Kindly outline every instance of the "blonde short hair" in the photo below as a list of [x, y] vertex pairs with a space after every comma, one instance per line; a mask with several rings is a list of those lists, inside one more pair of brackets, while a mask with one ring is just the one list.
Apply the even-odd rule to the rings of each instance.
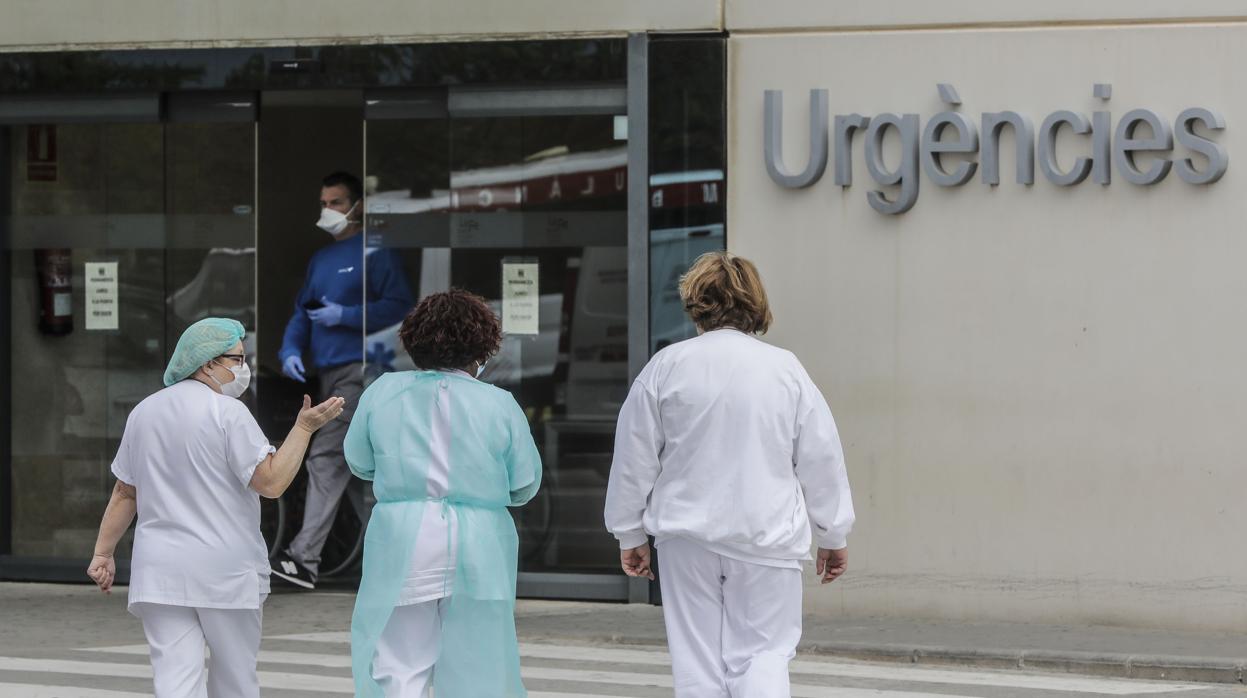
[[757, 269], [749, 260], [724, 252], [710, 252], [700, 256], [680, 279], [679, 291], [685, 309], [696, 326], [703, 331], [731, 328], [750, 334], [761, 334], [766, 332], [772, 321], [767, 296]]

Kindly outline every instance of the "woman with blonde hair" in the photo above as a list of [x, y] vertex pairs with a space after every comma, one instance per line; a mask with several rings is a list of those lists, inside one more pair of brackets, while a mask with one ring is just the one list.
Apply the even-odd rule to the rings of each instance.
[[745, 259], [720, 251], [701, 256], [681, 280], [679, 293], [699, 335], [659, 351], [635, 380], [619, 416], [605, 511], [606, 526], [620, 542], [622, 567], [628, 575], [654, 578], [648, 536], [654, 536], [663, 556], [660, 581], [677, 698], [776, 698], [790, 696], [788, 668], [801, 634], [802, 562], [810, 559], [811, 543], [818, 545], [816, 571], [824, 585], [842, 575], [847, 565], [847, 536], [855, 519], [840, 439], [827, 403], [794, 354], [758, 340], [773, 320], [756, 266]]

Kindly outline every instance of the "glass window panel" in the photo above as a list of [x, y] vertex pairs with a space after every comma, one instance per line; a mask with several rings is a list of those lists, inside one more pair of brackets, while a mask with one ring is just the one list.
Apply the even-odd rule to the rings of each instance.
[[[12, 238], [11, 275], [12, 353], [24, 358], [12, 366], [10, 386], [14, 397], [46, 394], [49, 400], [27, 401], [12, 415], [12, 472], [14, 492], [13, 538], [15, 554], [85, 557], [91, 552], [100, 515], [112, 484], [109, 466], [129, 409], [158, 382], [163, 360], [163, 260], [159, 249], [115, 247], [126, 232], [117, 230], [163, 213], [163, 138], [160, 124], [62, 124], [21, 126], [10, 129]], [[117, 329], [87, 329], [84, 270], [87, 262], [117, 263]], [[46, 239], [22, 233], [40, 230], [56, 231]], [[125, 541], [118, 554], [128, 554]]]
[[678, 291], [679, 278], [700, 254], [725, 248], [726, 166], [725, 135], [725, 41], [718, 37], [680, 38], [653, 40], [649, 47], [650, 209], [650, 346], [653, 353], [672, 343], [694, 336], [696, 331], [684, 312]]
[[[271, 438], [282, 438], [292, 427], [305, 394], [317, 400], [332, 387], [325, 383], [326, 373], [344, 375], [358, 369], [363, 350], [362, 331], [344, 326], [335, 328], [329, 341], [323, 336], [290, 346], [301, 353], [305, 378], [303, 382], [284, 376], [280, 357], [291, 321], [305, 315], [316, 304], [297, 301], [317, 253], [335, 244], [332, 236], [318, 227], [322, 181], [329, 174], [340, 171], [362, 177], [364, 95], [360, 90], [294, 90], [263, 93], [257, 138], [258, 258], [263, 261], [257, 277], [258, 329], [257, 420]], [[327, 504], [335, 508], [327, 540], [320, 550], [319, 576], [325, 585], [352, 579], [358, 570], [363, 534], [371, 499], [371, 489], [366, 482], [352, 478], [340, 500]], [[303, 527], [308, 491], [308, 469], [304, 466], [280, 499], [280, 506], [262, 512], [262, 527], [271, 550], [290, 547]], [[341, 265], [331, 271], [340, 273], [343, 286], [331, 292], [322, 279], [315, 298], [332, 293], [343, 306], [359, 307], [364, 301], [362, 289], [347, 291], [344, 286], [363, 280], [362, 235], [350, 237]], [[339, 454], [337, 465], [345, 472], [348, 466]], [[352, 249], [359, 253], [352, 263]]]
[[[181, 328], [206, 315], [230, 315], [254, 326], [253, 124], [74, 124], [17, 125], [5, 130], [9, 156], [6, 199], [10, 273], [11, 353], [22, 358], [10, 367], [12, 398], [23, 406], [11, 415], [13, 504], [13, 554], [81, 559], [90, 556], [100, 516], [112, 487], [111, 465], [130, 409], [161, 386], [164, 365]], [[99, 283], [86, 277], [88, 263], [116, 264], [116, 318], [102, 323], [86, 294]], [[120, 558], [129, 556], [129, 536], [117, 550]], [[22, 397], [37, 394], [45, 397], [35, 402]]]
[[[627, 388], [627, 288], [626, 143], [616, 139], [614, 114], [480, 116], [369, 121], [367, 137], [368, 206], [370, 243], [402, 252], [411, 286], [420, 297], [455, 285], [482, 295], [504, 319], [503, 351], [486, 367], [482, 379], [512, 392], [528, 417], [546, 468], [541, 494], [527, 506], [514, 510], [521, 536], [520, 571], [592, 572], [618, 574], [617, 545], [600, 524], [616, 418]], [[506, 264], [535, 264], [539, 276], [536, 326], [505, 317], [502, 274]], [[392, 329], [368, 337], [373, 372], [409, 369], [411, 365]]]

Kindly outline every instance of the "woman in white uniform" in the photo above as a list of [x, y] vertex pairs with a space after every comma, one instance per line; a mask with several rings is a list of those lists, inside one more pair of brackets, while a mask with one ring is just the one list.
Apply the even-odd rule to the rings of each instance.
[[376, 500], [365, 539], [363, 574], [352, 621], [353, 670], [357, 697], [424, 698], [431, 687], [435, 696], [451, 698], [523, 698], [526, 694], [521, 680], [514, 617], [518, 538], [508, 507], [524, 504], [535, 494], [541, 482], [541, 462], [525, 415], [510, 393], [475, 379], [483, 365], [500, 347], [501, 331], [498, 319], [482, 299], [459, 289], [427, 296], [405, 319], [399, 336], [418, 370], [384, 374], [363, 393], [345, 441], [345, 457], [356, 476], [373, 481]]
[[661, 555], [660, 586], [677, 698], [787, 698], [790, 694], [788, 668], [801, 634], [802, 563], [810, 558], [811, 543], [818, 545], [816, 572], [826, 584], [846, 570], [847, 536], [855, 519], [840, 440], [828, 405], [794, 354], [757, 340], [772, 320], [757, 268], [747, 260], [722, 252], [702, 255], [680, 281], [681, 298], [700, 335], [659, 351], [636, 378], [619, 416], [605, 511], [606, 526], [620, 540], [622, 569], [629, 575], [653, 578], [647, 534], [654, 536]]
[[[149, 644], [156, 698], [259, 698], [256, 665], [261, 633], [261, 607], [270, 589], [267, 550], [259, 530], [260, 495], [273, 499], [283, 493], [296, 474], [312, 433], [342, 412], [343, 399], [334, 397], [313, 408], [307, 395], [294, 427], [278, 450], [273, 448], [239, 398], [251, 379], [242, 344], [245, 329], [235, 320], [210, 318], [192, 324], [181, 336], [164, 375], [165, 388], [140, 402], [129, 416], [112, 470], [117, 482], [105, 512], [88, 574], [105, 593], [110, 591], [115, 577], [114, 549], [137, 513], [128, 602], [129, 610], [141, 620]], [[204, 646], [211, 651], [205, 678]]]

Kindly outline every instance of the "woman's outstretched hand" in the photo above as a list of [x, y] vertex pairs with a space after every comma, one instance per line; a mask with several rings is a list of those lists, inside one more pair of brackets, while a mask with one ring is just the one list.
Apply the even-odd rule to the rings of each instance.
[[296, 421], [296, 425], [310, 433], [314, 433], [326, 424], [336, 418], [343, 412], [345, 401], [342, 397], [332, 397], [316, 406], [311, 406], [311, 397], [305, 394], [303, 398], [303, 404]]

